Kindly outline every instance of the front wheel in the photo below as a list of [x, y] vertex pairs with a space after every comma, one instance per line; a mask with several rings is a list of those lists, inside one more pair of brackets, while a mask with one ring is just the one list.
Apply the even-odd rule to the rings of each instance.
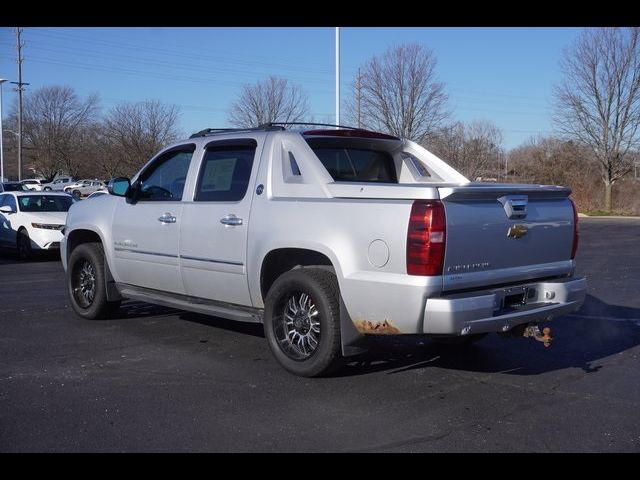
[[78, 246], [71, 253], [67, 270], [67, 285], [71, 306], [78, 315], [84, 318], [93, 319], [106, 318], [116, 311], [119, 306], [120, 302], [111, 302], [107, 301], [104, 255], [103, 246], [99, 243], [86, 243]]
[[327, 374], [339, 366], [341, 358], [339, 289], [335, 274], [328, 270], [314, 267], [295, 269], [285, 273], [276, 280], [270, 289], [265, 300], [264, 330], [270, 349], [280, 364], [288, 371], [300, 376], [313, 377]]
[[21, 260], [28, 260], [32, 258], [33, 252], [31, 244], [31, 240], [28, 233], [25, 229], [21, 229], [18, 233], [17, 242], [17, 247], [18, 255]]

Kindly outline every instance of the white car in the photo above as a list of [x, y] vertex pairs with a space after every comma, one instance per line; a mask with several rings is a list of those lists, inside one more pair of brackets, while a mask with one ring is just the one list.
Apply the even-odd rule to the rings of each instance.
[[104, 195], [108, 195], [109, 194], [107, 190], [98, 190], [88, 195], [86, 198], [87, 199], [93, 198]]
[[46, 180], [40, 179], [26, 179], [19, 182], [26, 186], [29, 190], [37, 191], [41, 191], [44, 189], [44, 185], [46, 182]]
[[15, 192], [0, 193], [0, 246], [17, 250], [20, 258], [27, 259], [31, 257], [34, 251], [59, 249], [63, 237], [62, 230], [65, 225], [68, 210], [74, 202], [70, 195], [63, 193], [55, 193]]

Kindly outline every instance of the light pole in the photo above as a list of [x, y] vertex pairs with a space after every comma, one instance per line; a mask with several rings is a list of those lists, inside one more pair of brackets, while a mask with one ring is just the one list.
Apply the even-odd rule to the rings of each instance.
[[335, 44], [336, 52], [335, 54], [336, 66], [336, 125], [340, 125], [340, 31], [339, 27], [335, 27]]
[[2, 113], [2, 84], [8, 80], [0, 78], [0, 182], [4, 182], [4, 172], [3, 149], [3, 144]]

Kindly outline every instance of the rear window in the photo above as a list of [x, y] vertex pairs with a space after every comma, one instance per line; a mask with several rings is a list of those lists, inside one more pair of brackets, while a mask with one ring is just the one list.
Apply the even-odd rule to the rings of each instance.
[[385, 150], [376, 146], [376, 141], [338, 138], [306, 138], [307, 142], [321, 162], [335, 181], [386, 183], [398, 183], [394, 160], [391, 154]]
[[56, 195], [25, 195], [17, 197], [20, 210], [24, 212], [64, 212], [68, 211], [73, 202], [72, 198], [68, 196]]
[[21, 183], [2, 183], [4, 191], [27, 191], [29, 190], [26, 185], [25, 185]]

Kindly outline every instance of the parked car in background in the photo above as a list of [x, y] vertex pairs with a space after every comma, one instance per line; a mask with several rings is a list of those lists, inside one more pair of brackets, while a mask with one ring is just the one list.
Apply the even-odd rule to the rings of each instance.
[[65, 225], [67, 213], [73, 202], [72, 196], [63, 193], [5, 192], [0, 195], [0, 246], [17, 250], [20, 258], [29, 259], [34, 251], [58, 249], [63, 236], [62, 231]]
[[43, 191], [63, 191], [65, 187], [66, 187], [76, 182], [72, 177], [58, 177], [51, 182], [43, 184]]
[[99, 190], [92, 193], [87, 196], [87, 199], [96, 197], [104, 195], [108, 195], [108, 191], [106, 190]]
[[0, 183], [0, 192], [19, 191], [29, 191], [28, 187], [25, 185], [19, 182], [2, 182], [4, 183]]
[[107, 187], [106, 184], [99, 180], [82, 179], [68, 186], [64, 187], [64, 192], [68, 193], [76, 197], [85, 196], [98, 191], [102, 190], [106, 191]]
[[19, 182], [26, 186], [29, 190], [36, 191], [42, 191], [44, 187], [44, 184], [47, 183], [46, 180], [42, 179], [26, 179]]

